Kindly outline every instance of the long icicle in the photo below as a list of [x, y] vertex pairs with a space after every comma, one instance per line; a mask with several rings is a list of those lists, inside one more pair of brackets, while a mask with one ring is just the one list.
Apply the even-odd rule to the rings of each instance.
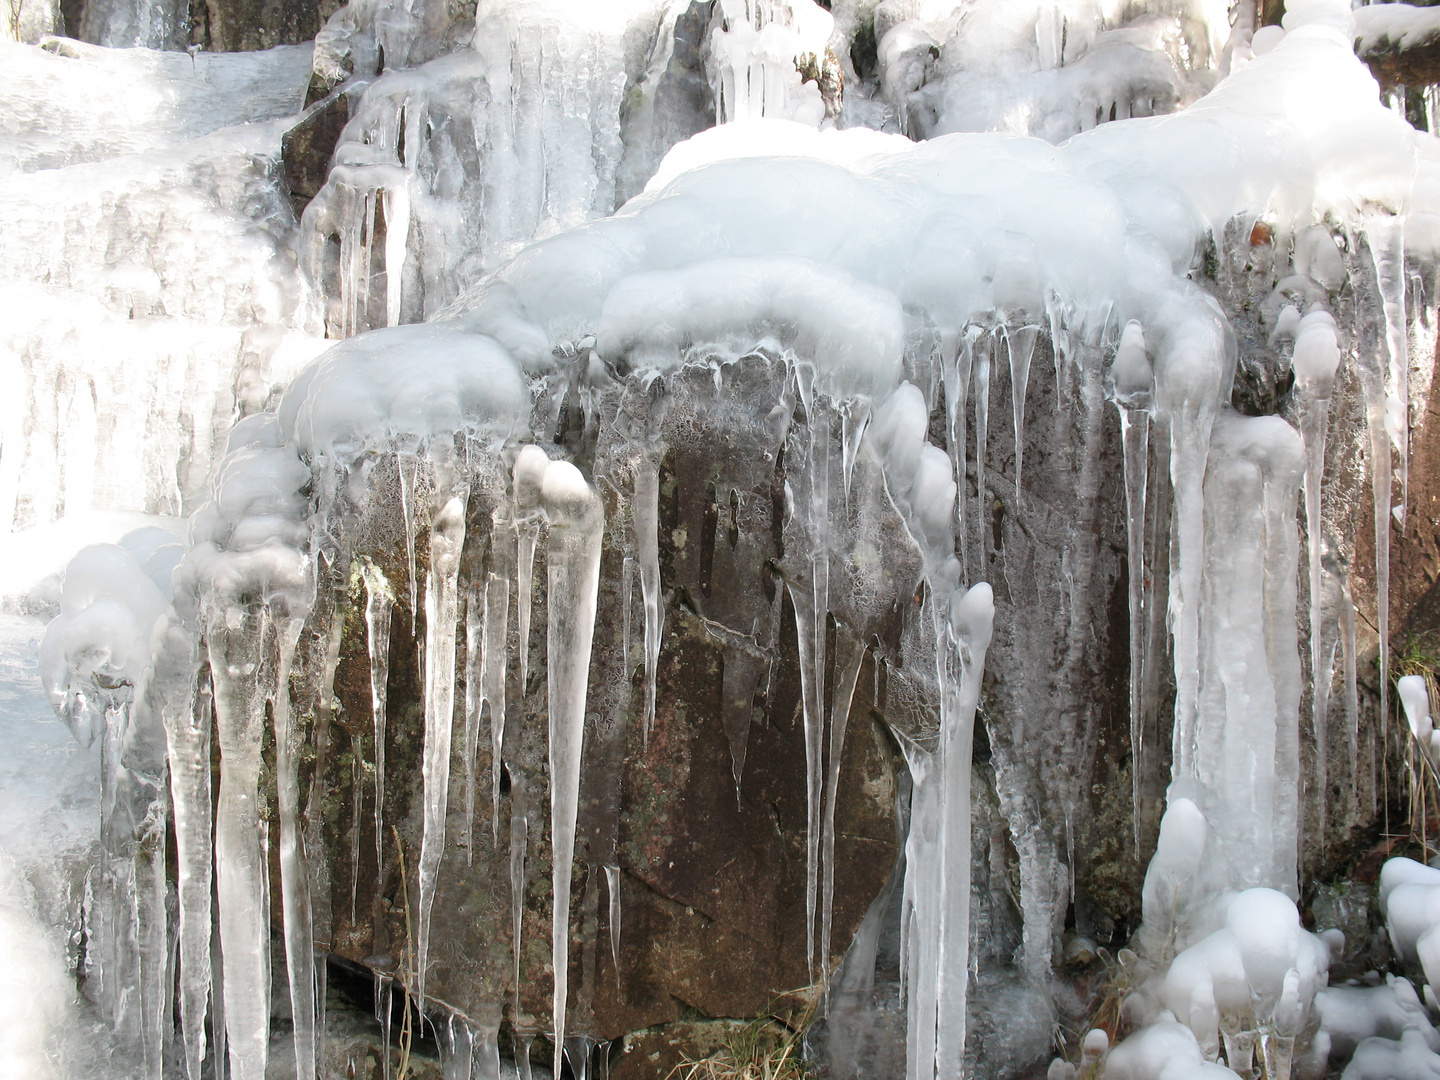
[[663, 631], [663, 612], [660, 601], [660, 578], [658, 548], [658, 462], [647, 455], [636, 466], [633, 512], [635, 539], [644, 613], [644, 659], [645, 663], [644, 708], [642, 723], [642, 744], [648, 747], [648, 738], [655, 719], [656, 705], [656, 682]]
[[207, 614], [207, 634], [221, 762], [220, 788], [216, 807], [215, 856], [226, 1031], [232, 1080], [264, 1080], [268, 1043], [270, 989], [267, 884], [267, 864], [261, 841], [258, 786], [265, 705], [261, 675], [265, 621], [257, 611], [231, 610], [218, 603]]
[[490, 571], [486, 584], [484, 622], [484, 656], [482, 664], [482, 694], [484, 705], [489, 710], [492, 762], [492, 841], [498, 842], [500, 807], [500, 793], [506, 714], [505, 678], [508, 630], [509, 578]]
[[276, 761], [277, 806], [279, 819], [282, 908], [288, 977], [294, 1029], [294, 1052], [297, 1080], [311, 1080], [316, 1074], [316, 1021], [314, 939], [307, 866], [300, 826], [300, 798], [298, 768], [300, 737], [293, 724], [289, 679], [304, 620], [289, 616], [276, 621], [278, 658], [272, 702]]
[[385, 759], [390, 640], [393, 593], [383, 573], [374, 563], [364, 562], [361, 567], [367, 593], [365, 613], [371, 694], [374, 747], [374, 801], [377, 877], [383, 876], [383, 848], [386, 763]]
[[161, 694], [161, 712], [165, 728], [176, 841], [179, 932], [179, 999], [182, 1039], [188, 1080], [200, 1080], [206, 1044], [205, 1025], [207, 1003], [211, 989], [211, 893], [212, 889], [211, 716], [208, 695], [196, 694], [200, 661], [197, 636], [172, 619], [163, 631], [155, 661], [155, 683]]
[[552, 962], [554, 973], [553, 1018], [555, 1044], [554, 1074], [560, 1076], [564, 1048], [568, 975], [570, 895], [579, 794], [581, 756], [590, 659], [597, 605], [601, 547], [604, 525], [603, 504], [573, 464], [556, 460], [547, 466], [542, 487], [542, 499], [549, 522], [547, 663], [549, 706], [549, 752], [553, 854], [552, 879]]
[[430, 567], [425, 590], [426, 622], [425, 734], [422, 771], [423, 778], [424, 818], [418, 876], [419, 898], [417, 945], [416, 996], [423, 1011], [431, 913], [445, 844], [445, 825], [453, 724], [458, 610], [458, 580], [461, 552], [464, 544], [467, 486], [457, 482], [454, 492], [435, 516], [430, 535]]
[[822, 978], [828, 983], [832, 927], [835, 868], [835, 821], [841, 762], [848, 717], [862, 665], [867, 650], [862, 642], [850, 641], [849, 653], [835, 688], [831, 708], [823, 808], [821, 854], [822, 875], [821, 892], [821, 925], [819, 955]]
[[1131, 321], [1122, 333], [1110, 374], [1111, 397], [1115, 402], [1121, 426], [1127, 525], [1128, 610], [1129, 622], [1129, 725], [1131, 745], [1132, 809], [1137, 850], [1141, 843], [1145, 778], [1149, 775], [1148, 748], [1144, 735], [1144, 666], [1146, 650], [1145, 573], [1146, 498], [1149, 479], [1150, 430], [1153, 372], [1146, 353], [1141, 323]]

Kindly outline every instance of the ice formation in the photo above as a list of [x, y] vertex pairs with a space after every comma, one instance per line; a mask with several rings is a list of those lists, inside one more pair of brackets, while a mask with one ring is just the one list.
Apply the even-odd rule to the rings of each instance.
[[[684, 601], [723, 655], [720, 695], [736, 793], [743, 787], [751, 705], [778, 657], [783, 610], [793, 611], [805, 752], [804, 939], [813, 982], [832, 980], [839, 776], [852, 702], [867, 663], [924, 704], [925, 723], [895, 730], [911, 791], [898, 906], [907, 1077], [963, 1076], [972, 982], [972, 752], [977, 714], [994, 723], [996, 803], [1020, 850], [1018, 978], [1043, 997], [1075, 872], [1020, 768], [1038, 719], [985, 713], [983, 683], [1006, 566], [995, 511], [1027, 512], [1027, 394], [1046, 348], [1079, 465], [1062, 571], [1073, 598], [1098, 575], [1095, 512], [1108, 419], [1118, 412], [1128, 574], [1130, 797], [1138, 841], [1159, 815], [1166, 649], [1175, 685], [1167, 806], [1145, 880], [1128, 1038], [1086, 1037], [1081, 1069], [1134, 1080], [1287, 1073], [1292, 1059], [1349, 1060], [1345, 1076], [1436, 1075], [1433, 1033], [1409, 984], [1325, 989], [1334, 942], [1301, 929], [1302, 723], [1307, 691], [1321, 809], [1337, 655], [1354, 739], [1354, 606], [1336, 607], [1325, 516], [1326, 442], [1340, 378], [1358, 378], [1370, 456], [1382, 696], [1388, 679], [1388, 560], [1395, 476], [1404, 512], [1411, 413], [1408, 271], [1436, 254], [1434, 144], [1385, 108], [1353, 38], [1402, 32], [1331, 0], [1292, 0], [1282, 28], [1258, 29], [1206, 3], [1174, 1], [1150, 18], [1087, 2], [1039, 5], [721, 0], [708, 8], [656, 1], [483, 0], [472, 18], [354, 0], [307, 49], [218, 56], [0, 44], [26, 106], [0, 119], [7, 405], [0, 409], [0, 508], [21, 526], [96, 507], [192, 514], [188, 544], [151, 530], [85, 549], [71, 562], [40, 660], [52, 701], [81, 742], [103, 742], [102, 869], [93, 937], [96, 997], [151, 1077], [162, 1072], [173, 994], [188, 1077], [223, 1053], [236, 1080], [264, 1077], [269, 1053], [271, 812], [296, 1075], [315, 1077], [332, 902], [320, 812], [347, 614], [362, 628], [369, 730], [350, 733], [354, 786], [373, 770], [376, 879], [396, 863], [385, 814], [393, 647], [408, 626], [421, 685], [423, 782], [405, 953], [386, 970], [432, 1015], [450, 1060], [497, 1071], [501, 1011], [525, 1044], [537, 1031], [521, 1011], [523, 903], [541, 789], [550, 793], [553, 1066], [594, 1044], [569, 963], [577, 850], [605, 872], [613, 963], [620, 979], [621, 878], [603, 797], [582, 805], [582, 764], [602, 697], [652, 750], [672, 588], [659, 529], [665, 456], [714, 419], [749, 476], [723, 476], [712, 499], [734, 538], [698, 574], [730, 573], [774, 612], [766, 626], [695, 588]], [[506, 862], [511, 961], [470, 1016], [434, 994], [447, 850], [484, 851]], [[1234, 409], [1236, 226], [1243, 243], [1277, 261], [1257, 308], [1294, 389], [1295, 420]], [[1440, 978], [1440, 872], [1393, 861], [1381, 881], [1389, 933], [1400, 958]], [[347, 116], [322, 186], [297, 217], [282, 180], [281, 134], [334, 108]], [[77, 83], [99, 98], [158, 86], [154, 108], [37, 128], [34, 101]], [[1083, 687], [1090, 630], [1076, 605], [1058, 614], [1057, 688]], [[624, 672], [601, 671], [591, 650], [602, 614], [619, 620]], [[1398, 692], [1423, 753], [1433, 737], [1424, 687], [1401, 679]], [[178, 965], [170, 970], [164, 839], [173, 807]], [[545, 767], [528, 760], [516, 709], [543, 699]], [[861, 79], [846, 44], [863, 14], [875, 39], [874, 78]], [[124, 26], [130, 9], [104, 5], [103, 43], [168, 42]], [[779, 539], [762, 572], [733, 553], [746, 529]], [[894, 646], [879, 643], [891, 595], [916, 598]], [[360, 867], [358, 800], [351, 825], [351, 922]], [[1008, 424], [1014, 475], [991, 445]], [[771, 507], [743, 502], [778, 476]], [[211, 818], [211, 735], [221, 763]], [[1078, 804], [1084, 776], [1052, 797]], [[1373, 292], [1360, 316], [1343, 289]]]

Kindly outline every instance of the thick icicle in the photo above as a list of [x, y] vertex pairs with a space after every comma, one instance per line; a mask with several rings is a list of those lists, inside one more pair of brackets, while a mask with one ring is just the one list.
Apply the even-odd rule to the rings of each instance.
[[635, 539], [644, 613], [645, 694], [642, 727], [642, 742], [648, 746], [648, 736], [655, 720], [658, 660], [662, 642], [664, 613], [661, 605], [658, 545], [658, 462], [646, 455], [636, 467], [635, 491], [632, 509], [635, 531]]
[[552, 884], [553, 888], [552, 959], [554, 974], [553, 1020], [555, 1039], [554, 1073], [559, 1077], [565, 1032], [568, 974], [570, 893], [579, 792], [581, 755], [590, 658], [598, 595], [599, 566], [604, 523], [603, 504], [574, 465], [557, 460], [546, 467], [540, 494], [549, 523], [547, 656], [549, 709], [549, 750], [553, 851]]
[[[1365, 384], [1372, 454], [1372, 474], [1375, 523], [1377, 620], [1381, 709], [1388, 731], [1389, 669], [1389, 602], [1391, 505], [1392, 495], [1392, 449], [1399, 455], [1403, 497], [1398, 510], [1402, 525], [1408, 498], [1408, 353], [1406, 341], [1403, 217], [1378, 215], [1365, 221], [1365, 233], [1374, 266], [1384, 319], [1384, 368]], [[1377, 367], [1382, 358], [1375, 357]]]
[[224, 1008], [232, 1080], [264, 1080], [268, 1043], [269, 999], [267, 865], [261, 842], [258, 787], [265, 704], [260, 672], [265, 621], [257, 611], [236, 611], [232, 626], [224, 609], [209, 612], [207, 639], [213, 681], [217, 731], [221, 756], [221, 779], [216, 809], [215, 854], [224, 986]]
[[1025, 402], [1030, 366], [1039, 330], [1036, 325], [1024, 325], [1012, 331], [1007, 328], [1006, 338], [1010, 372], [1016, 459], [1016, 491], [1017, 507], [1020, 503], [1021, 493], [1025, 419]]
[[1309, 643], [1312, 695], [1312, 723], [1316, 749], [1315, 773], [1320, 836], [1325, 837], [1328, 808], [1328, 701], [1331, 687], [1332, 665], [1325, 660], [1322, 591], [1322, 539], [1323, 529], [1321, 496], [1330, 402], [1340, 357], [1334, 321], [1328, 313], [1318, 309], [1300, 320], [1294, 347], [1292, 365], [1300, 395], [1300, 427], [1305, 446], [1305, 467], [1303, 484], [1306, 518], [1309, 583]]
[[935, 614], [938, 670], [941, 692], [941, 721], [938, 744], [933, 753], [907, 741], [904, 745], [914, 784], [910, 831], [906, 843], [907, 862], [902, 912], [902, 971], [906, 991], [908, 1080], [963, 1076], [969, 948], [970, 861], [970, 777], [974, 719], [993, 621], [993, 597], [989, 584], [981, 582], [966, 592], [955, 591]]
[[182, 1039], [188, 1080], [200, 1080], [206, 1042], [205, 1017], [211, 990], [211, 893], [212, 889], [211, 716], [209, 694], [196, 694], [196, 680], [200, 661], [196, 636], [173, 620], [165, 627], [155, 663], [155, 681], [162, 695], [161, 708], [166, 732], [171, 794], [176, 840], [179, 917], [179, 999]]
[[383, 845], [384, 823], [386, 720], [391, 620], [393, 596], [390, 586], [380, 569], [372, 563], [366, 562], [361, 565], [367, 593], [365, 616], [370, 677], [374, 745], [375, 831], [377, 863], [377, 875], [383, 875]]
[[819, 957], [822, 977], [828, 982], [829, 975], [835, 868], [835, 819], [842, 754], [849, 712], [866, 650], [862, 642], [851, 641], [844, 668], [839, 673], [831, 708], [821, 835], [821, 859], [822, 871]]
[[314, 1078], [316, 1067], [316, 1020], [314, 944], [307, 865], [300, 829], [300, 800], [298, 764], [301, 737], [294, 727], [290, 691], [290, 673], [304, 620], [288, 616], [275, 623], [279, 655], [272, 701], [276, 762], [277, 807], [279, 819], [282, 908], [288, 977], [294, 1029], [294, 1050], [297, 1080]]
[[1141, 324], [1133, 320], [1124, 328], [1110, 375], [1111, 392], [1120, 417], [1126, 502], [1129, 636], [1129, 723], [1132, 763], [1132, 806], [1137, 847], [1141, 840], [1143, 784], [1147, 771], [1149, 749], [1144, 740], [1144, 666], [1146, 643], [1146, 614], [1144, 608], [1146, 497], [1148, 485], [1150, 414], [1154, 375], [1146, 352]]
[[620, 887], [620, 867], [606, 864], [604, 868], [606, 879], [609, 904], [609, 935], [617, 989], [620, 985], [620, 942], [622, 909]]
[[416, 995], [423, 1009], [431, 911], [445, 845], [445, 826], [453, 721], [457, 623], [459, 615], [458, 580], [460, 559], [465, 537], [465, 521], [468, 487], [457, 481], [452, 494], [434, 517], [430, 541], [430, 569], [426, 583], [425, 732], [423, 762], [424, 819], [418, 875], [419, 898], [418, 902]]
[[505, 675], [507, 652], [509, 595], [509, 579], [491, 571], [488, 575], [485, 594], [483, 659], [481, 672], [483, 704], [489, 710], [492, 762], [492, 840], [498, 841], [500, 809], [500, 792], [506, 712], [505, 693]]

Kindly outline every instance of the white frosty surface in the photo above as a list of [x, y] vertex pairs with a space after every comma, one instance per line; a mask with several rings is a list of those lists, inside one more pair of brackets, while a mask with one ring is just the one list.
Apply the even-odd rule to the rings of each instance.
[[1355, 50], [1362, 56], [1381, 50], [1408, 50], [1430, 43], [1440, 32], [1440, 10], [1401, 3], [1380, 3], [1358, 7], [1354, 13]]
[[172, 52], [147, 49], [108, 49], [68, 39], [51, 39], [44, 48], [0, 42], [0, 70], [5, 71], [5, 108], [0, 111], [0, 179], [10, 172], [49, 169], [170, 146], [235, 124], [283, 118], [300, 112], [310, 74], [312, 45], [288, 45], [257, 53]]
[[79, 1029], [74, 987], [66, 958], [68, 933], [78, 927], [84, 876], [97, 850], [99, 825], [99, 747], [81, 750], [51, 708], [36, 673], [34, 657], [44, 626], [38, 619], [0, 613], [0, 827], [0, 972], [0, 1077], [37, 1080], [89, 1074], [89, 1068], [61, 1068], [61, 1064], [76, 1065], [77, 1051], [84, 1049], [91, 1065], [103, 1054], [101, 1045], [81, 1046], [88, 1034]]
[[0, 602], [6, 609], [33, 612], [52, 611], [59, 606], [65, 565], [87, 544], [115, 543], [128, 534], [140, 529], [160, 529], [176, 543], [184, 539], [186, 522], [179, 518], [116, 512], [89, 512], [63, 518], [54, 523], [0, 536]]

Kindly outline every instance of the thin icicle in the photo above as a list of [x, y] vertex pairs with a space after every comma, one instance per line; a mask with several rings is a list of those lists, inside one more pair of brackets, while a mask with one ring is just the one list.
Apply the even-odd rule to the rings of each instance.
[[484, 590], [472, 588], [467, 591], [465, 614], [465, 654], [464, 751], [466, 771], [465, 782], [466, 811], [463, 826], [463, 845], [465, 849], [467, 866], [473, 865], [473, 831], [476, 796], [479, 735], [483, 696], [481, 689], [484, 648]]
[[966, 476], [965, 472], [967, 429], [966, 409], [968, 405], [975, 339], [983, 332], [978, 326], [970, 325], [959, 339], [945, 341], [941, 368], [946, 402], [947, 444], [957, 487], [955, 503], [956, 534], [959, 539], [961, 565], [968, 574], [968, 535], [966, 527]]
[[528, 661], [533, 591], [533, 575], [534, 557], [541, 526], [540, 513], [541, 488], [549, 460], [544, 451], [532, 444], [521, 448], [513, 467], [514, 515], [517, 525], [517, 614], [519, 675], [521, 694], [528, 693]]
[[179, 910], [179, 1000], [183, 1049], [188, 1080], [200, 1080], [206, 1045], [205, 1024], [207, 1003], [211, 992], [211, 920], [212, 866], [211, 833], [211, 709], [209, 693], [196, 693], [196, 680], [200, 662], [197, 636], [173, 620], [163, 629], [155, 662], [155, 683], [161, 694], [161, 712], [165, 727], [177, 855], [177, 894]]
[[1025, 403], [1030, 366], [1039, 330], [1036, 325], [1025, 325], [1013, 331], [1006, 329], [1007, 349], [1010, 369], [1016, 461], [1016, 492], [1017, 508], [1021, 502], [1021, 492], [1025, 419]]
[[484, 653], [482, 677], [483, 702], [489, 712], [492, 762], [492, 840], [498, 843], [498, 831], [500, 812], [500, 792], [506, 712], [505, 675], [507, 652], [509, 595], [509, 579], [491, 571], [488, 575], [486, 587], [484, 621]]
[[819, 954], [822, 978], [828, 983], [831, 949], [835, 861], [835, 819], [843, 748], [849, 713], [862, 664], [867, 650], [863, 642], [851, 642], [849, 654], [838, 678], [831, 707], [822, 828], [821, 862], [823, 876], [821, 890], [821, 928]]
[[358, 880], [360, 869], [360, 843], [362, 812], [363, 754], [360, 736], [351, 736], [351, 759], [352, 765], [351, 790], [349, 916], [352, 925], [357, 922]]
[[513, 974], [513, 1016], [520, 1017], [520, 985], [525, 878], [525, 865], [527, 852], [528, 830], [524, 779], [520, 776], [512, 776], [509, 863]]
[[620, 989], [620, 942], [622, 909], [621, 904], [621, 887], [620, 868], [615, 865], [605, 865], [604, 870], [606, 878], [609, 903], [609, 935], [617, 990]]
[[552, 961], [554, 973], [553, 1018], [555, 1037], [554, 1073], [559, 1077], [565, 1031], [568, 976], [570, 895], [579, 793], [581, 755], [589, 669], [598, 594], [600, 558], [604, 526], [603, 504], [576, 467], [566, 461], [553, 461], [545, 470], [541, 497], [549, 523], [547, 661], [553, 862], [552, 871]]
[[791, 510], [799, 519], [810, 569], [809, 595], [794, 599], [800, 644], [807, 783], [807, 859], [806, 892], [807, 962], [813, 976], [816, 962], [815, 933], [819, 886], [821, 826], [823, 803], [822, 765], [823, 761], [826, 640], [828, 626], [829, 560], [829, 457], [831, 429], [829, 407], [815, 392], [815, 366], [801, 361], [794, 368], [797, 392], [805, 412], [808, 448], [804, 463], [804, 489]]
[[375, 998], [377, 1019], [381, 1029], [381, 1051], [383, 1080], [391, 1080], [391, 1051], [393, 992], [393, 980], [389, 975], [376, 973]]
[[632, 555], [626, 554], [622, 564], [622, 662], [627, 686], [631, 678], [631, 650], [633, 599], [633, 583], [636, 571], [636, 560]]
[[464, 543], [468, 487], [458, 482], [451, 496], [435, 516], [430, 537], [430, 569], [425, 586], [426, 628], [425, 732], [422, 770], [423, 780], [424, 817], [418, 877], [419, 899], [418, 905], [416, 995], [423, 1009], [429, 942], [430, 919], [445, 842], [445, 823], [453, 724], [457, 623], [459, 615], [458, 579], [461, 553]]
[[658, 461], [648, 455], [636, 466], [635, 491], [632, 511], [635, 528], [635, 539], [644, 613], [645, 687], [642, 726], [642, 740], [645, 747], [655, 718], [658, 660], [662, 642], [664, 614], [660, 603], [660, 580], [658, 546]]
[[287, 967], [294, 1031], [294, 1052], [297, 1080], [308, 1080], [316, 1075], [315, 1022], [314, 939], [307, 866], [300, 826], [300, 800], [298, 762], [301, 738], [293, 723], [289, 681], [303, 620], [293, 617], [280, 619], [276, 625], [279, 655], [272, 704], [275, 743], [277, 802], [279, 820], [282, 905]]
[[992, 352], [994, 345], [993, 335], [986, 334], [978, 339], [974, 351], [974, 359], [977, 497], [979, 510], [981, 574], [985, 573], [987, 545], [985, 539], [988, 534], [985, 523], [989, 516], [990, 508], [985, 480], [988, 439], [988, 413]]
[[362, 563], [362, 573], [367, 593], [365, 613], [370, 680], [374, 744], [375, 832], [377, 863], [377, 877], [383, 875], [383, 846], [384, 824], [386, 722], [391, 620], [393, 595], [388, 582], [379, 568], [369, 561]]

